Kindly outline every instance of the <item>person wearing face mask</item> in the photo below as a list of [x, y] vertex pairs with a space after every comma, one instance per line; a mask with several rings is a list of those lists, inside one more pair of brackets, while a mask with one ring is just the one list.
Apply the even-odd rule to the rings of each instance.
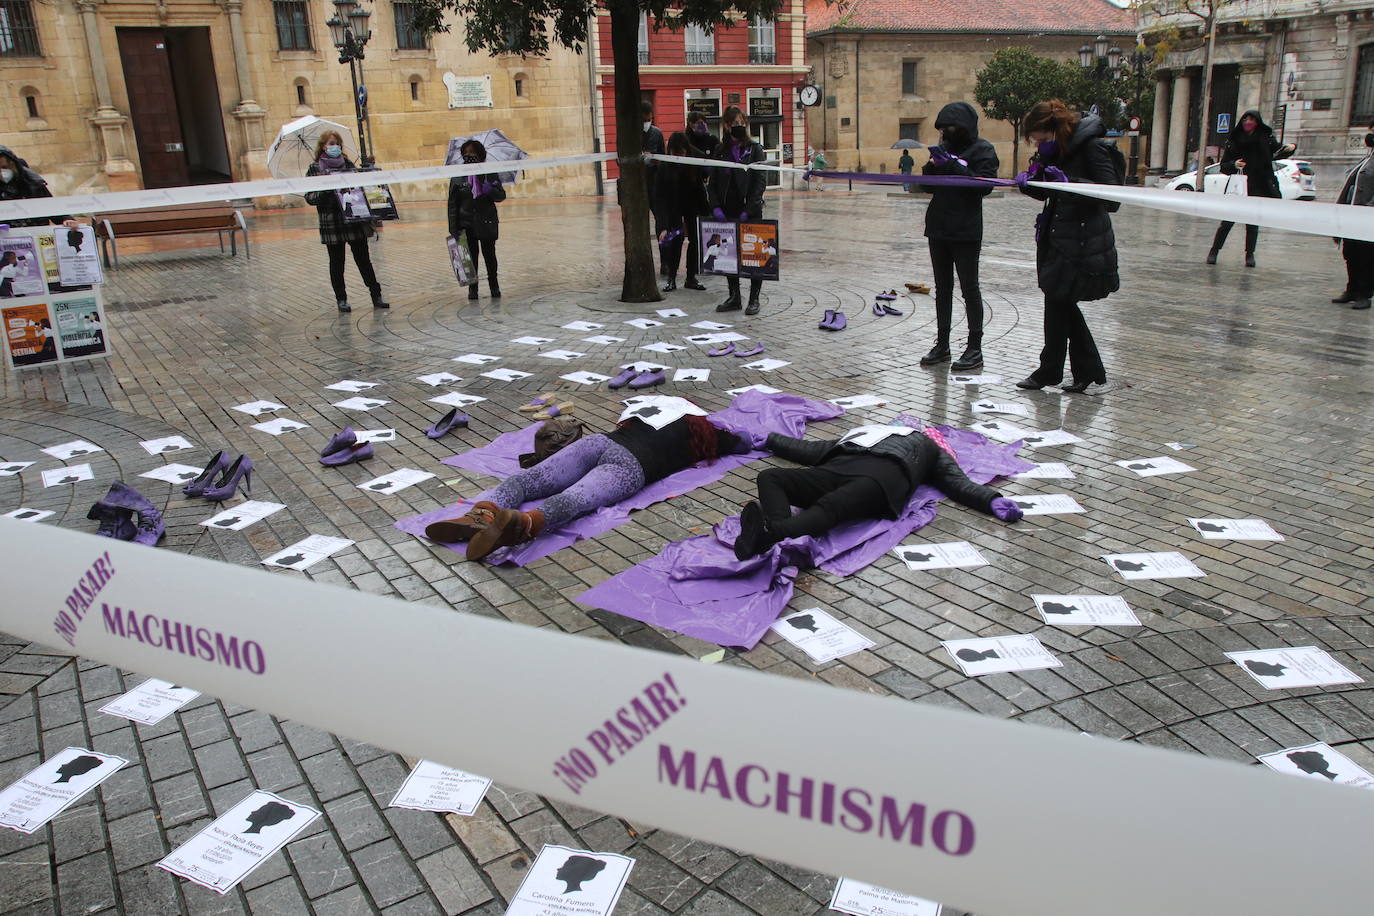
[[[763, 217], [763, 196], [766, 186], [765, 174], [759, 169], [715, 168], [711, 175], [708, 188], [713, 214], [717, 220], [757, 220]], [[716, 158], [722, 161], [748, 165], [766, 162], [766, 155], [761, 145], [751, 137], [747, 120], [739, 107], [733, 106], [726, 109], [724, 121], [728, 127], [728, 136], [717, 152]], [[727, 276], [728, 298], [716, 307], [717, 313], [738, 310], [742, 307], [739, 276]], [[750, 281], [749, 300], [744, 314], [757, 315], [760, 309], [759, 295], [763, 280], [754, 276]]]
[[1060, 193], [1029, 185], [1030, 181], [1117, 184], [1119, 180], [1110, 148], [1100, 139], [1107, 133], [1101, 118], [1070, 111], [1059, 98], [1036, 104], [1022, 121], [1023, 136], [1038, 145], [1029, 168], [1015, 177], [1020, 190], [1029, 196], [1046, 203], [1035, 224], [1038, 284], [1044, 295], [1044, 344], [1037, 369], [1016, 386], [1030, 391], [1061, 384], [1067, 350], [1074, 381], [1061, 387], [1062, 392], [1100, 394], [1110, 390], [1103, 362], [1078, 303], [1102, 299], [1119, 289], [1118, 258], [1107, 202], [1078, 194]]
[[[499, 218], [496, 205], [507, 197], [498, 174], [490, 173], [481, 175], [458, 176], [451, 179], [448, 200], [448, 215], [449, 233], [455, 239], [465, 230], [473, 264], [477, 265], [479, 249], [483, 258], [492, 298], [501, 298], [501, 292], [498, 280], [498, 266], [495, 244], [499, 237]], [[486, 162], [487, 152], [484, 145], [476, 140], [469, 140], [462, 144], [460, 151], [464, 163], [471, 164]], [[468, 300], [479, 299], [479, 285], [474, 283], [468, 286]]]
[[[1221, 156], [1220, 171], [1228, 176], [1245, 175], [1247, 197], [1280, 198], [1279, 182], [1273, 167], [1273, 161], [1289, 157], [1295, 150], [1291, 145], [1281, 145], [1273, 135], [1272, 129], [1264, 123], [1258, 110], [1250, 109], [1242, 115], [1237, 129], [1229, 134]], [[1218, 228], [1206, 260], [1206, 264], [1215, 264], [1219, 253], [1234, 225], [1233, 221], [1223, 221]], [[1258, 226], [1246, 224], [1245, 265], [1252, 268], [1256, 266], [1255, 254], [1258, 238]]]
[[711, 130], [709, 123], [700, 111], [692, 111], [687, 118], [687, 135], [695, 155], [705, 158], [713, 158], [720, 143], [720, 139]]
[[[1346, 264], [1348, 280], [1345, 291], [1331, 302], [1341, 304], [1350, 303], [1353, 310], [1363, 310], [1371, 308], [1371, 298], [1374, 294], [1374, 241], [1332, 239], [1341, 247]], [[1337, 204], [1374, 207], [1374, 123], [1363, 137], [1366, 155], [1348, 174], [1336, 199]]]
[[[646, 154], [664, 154], [666, 149], [662, 131], [653, 124], [654, 116], [654, 106], [649, 102], [644, 100], [641, 104], [642, 124], [642, 135], [641, 140], [642, 152]], [[646, 164], [646, 184], [647, 200], [650, 211], [654, 218], [654, 236], [658, 237], [661, 228], [658, 223], [656, 197], [658, 190], [659, 163], [650, 159]], [[661, 265], [660, 273], [666, 275], [666, 265]]]
[[[330, 278], [338, 311], [342, 313], [350, 312], [344, 274], [345, 247], [350, 248], [360, 276], [370, 293], [374, 309], [386, 309], [390, 307], [385, 300], [371, 260], [368, 240], [375, 234], [370, 220], [347, 221], [336, 190], [306, 192], [305, 199], [317, 209], [320, 237], [328, 252]], [[315, 159], [307, 169], [306, 176], [310, 177], [344, 171], [356, 171], [356, 166], [344, 154], [342, 137], [336, 132], [325, 132], [318, 140]]]
[[[935, 281], [935, 305], [937, 320], [937, 339], [932, 349], [919, 361], [923, 367], [949, 361], [954, 279], [956, 271], [964, 301], [967, 329], [966, 347], [961, 357], [950, 366], [953, 371], [966, 372], [983, 367], [981, 348], [984, 314], [978, 272], [983, 229], [982, 200], [991, 192], [991, 185], [985, 188], [952, 187], [945, 185], [926, 185], [922, 188], [932, 194], [925, 216], [925, 229]], [[962, 101], [945, 104], [934, 122], [941, 135], [941, 144], [929, 148], [930, 158], [923, 168], [924, 175], [952, 175], [996, 179], [1000, 163], [992, 144], [978, 136], [977, 114], [971, 105]]]
[[[9, 147], [0, 145], [0, 201], [43, 198], [53, 196], [45, 180]], [[65, 215], [35, 218], [7, 218], [2, 221], [13, 228], [55, 224], [74, 227], [78, 224]]]
[[[685, 240], [687, 248], [687, 263], [685, 288], [695, 290], [706, 289], [697, 279], [698, 249], [698, 218], [709, 210], [701, 167], [685, 163], [665, 162], [659, 174], [659, 191], [656, 201], [655, 219], [659, 227], [658, 240], [666, 281], [662, 288], [663, 293], [677, 289], [676, 278]], [[686, 157], [694, 155], [686, 132], [675, 132], [669, 137], [667, 148], [668, 155]]]

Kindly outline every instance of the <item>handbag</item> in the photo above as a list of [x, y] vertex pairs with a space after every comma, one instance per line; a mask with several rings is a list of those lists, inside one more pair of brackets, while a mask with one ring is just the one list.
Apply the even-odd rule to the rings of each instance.
[[446, 241], [455, 277], [460, 285], [469, 286], [476, 284], [479, 278], [468, 242], [468, 230], [464, 229], [459, 232], [458, 237], [448, 236]]
[[520, 466], [526, 469], [531, 468], [582, 437], [585, 431], [582, 423], [570, 417], [563, 416], [547, 419], [536, 433], [533, 452], [521, 454], [518, 459]]

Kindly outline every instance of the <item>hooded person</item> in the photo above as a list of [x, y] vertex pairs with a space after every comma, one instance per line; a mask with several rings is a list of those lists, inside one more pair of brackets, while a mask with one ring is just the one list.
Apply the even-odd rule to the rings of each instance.
[[[1353, 310], [1369, 309], [1374, 292], [1374, 242], [1355, 239], [1338, 239], [1334, 242], [1341, 245], [1348, 276], [1345, 292], [1331, 301], [1338, 304], [1350, 303]], [[1374, 123], [1369, 130], [1364, 136], [1365, 156], [1348, 174], [1336, 199], [1337, 204], [1374, 207]]]
[[[8, 146], [0, 145], [0, 201], [43, 198], [53, 196], [45, 180]], [[7, 218], [2, 220], [12, 227], [41, 226], [53, 224], [64, 224], [69, 220], [65, 215], [35, 218]]]
[[[1273, 169], [1274, 162], [1292, 155], [1294, 146], [1280, 144], [1258, 110], [1252, 109], [1245, 112], [1227, 138], [1219, 167], [1221, 172], [1229, 176], [1245, 175], [1247, 197], [1280, 198], [1279, 181]], [[1224, 221], [1218, 226], [1206, 263], [1215, 264], [1219, 253], [1234, 225], [1233, 221]], [[1255, 253], [1258, 237], [1258, 225], [1246, 224], [1246, 267], [1255, 267]]]
[[[935, 303], [937, 319], [937, 339], [932, 349], [920, 361], [923, 367], [949, 361], [954, 278], [956, 271], [965, 306], [968, 334], [964, 353], [950, 368], [959, 373], [983, 367], [981, 348], [984, 318], [978, 271], [983, 230], [982, 201], [992, 190], [991, 184], [987, 188], [922, 185], [932, 196], [924, 220], [935, 283]], [[1000, 163], [992, 144], [978, 136], [978, 118], [973, 106], [960, 100], [943, 106], [934, 122], [941, 135], [941, 144], [929, 148], [930, 158], [921, 171], [925, 175], [997, 178]]]

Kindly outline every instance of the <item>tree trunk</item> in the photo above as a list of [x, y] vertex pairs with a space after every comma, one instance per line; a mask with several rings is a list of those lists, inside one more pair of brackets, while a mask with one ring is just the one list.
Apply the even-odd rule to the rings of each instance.
[[[1195, 191], [1205, 192], [1206, 151], [1210, 132], [1211, 106], [1212, 72], [1218, 26], [1214, 5], [1208, 7], [1209, 15], [1206, 25], [1208, 34], [1203, 66], [1203, 80], [1201, 92], [1201, 120], [1199, 134], [1199, 144], [1195, 177]], [[1233, 124], [1232, 129], [1239, 129], [1239, 124]]]
[[1021, 121], [1012, 122], [1013, 130], [1013, 140], [1012, 177], [1015, 177], [1019, 172], [1019, 151], [1020, 133]]
[[607, 4], [610, 16], [615, 83], [616, 148], [619, 170], [618, 193], [623, 229], [624, 266], [621, 302], [661, 302], [650, 236], [649, 204], [646, 180], [646, 165], [642, 158], [641, 97], [638, 64], [639, 6], [628, 0], [611, 0]]

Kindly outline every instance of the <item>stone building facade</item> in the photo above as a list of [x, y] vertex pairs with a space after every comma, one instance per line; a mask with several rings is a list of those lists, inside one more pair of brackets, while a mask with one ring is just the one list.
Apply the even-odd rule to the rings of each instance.
[[[890, 146], [904, 136], [925, 144], [939, 141], [933, 122], [941, 108], [950, 101], [972, 101], [977, 73], [1000, 48], [1026, 46], [1042, 56], [1077, 61], [1079, 47], [1102, 33], [1115, 45], [1133, 46], [1135, 35], [1132, 15], [1105, 0], [1066, 0], [1049, 6], [1029, 0], [981, 0], [971, 4], [942, 0], [808, 0], [808, 52], [816, 82], [822, 89], [823, 103], [809, 114], [809, 144], [825, 152], [834, 169], [896, 172], [900, 152]], [[1004, 178], [1014, 175], [1012, 126], [1006, 122], [982, 120], [980, 131], [997, 148]], [[1022, 143], [1022, 160], [1030, 153]]]
[[[0, 143], [11, 146], [49, 180], [54, 193], [266, 178], [266, 152], [281, 124], [310, 113], [355, 127], [349, 67], [340, 64], [325, 22], [335, 13], [327, 0], [159, 0], [155, 3], [130, 0], [5, 0], [0, 19]], [[369, 95], [375, 159], [384, 168], [442, 163], [449, 138], [497, 126], [535, 157], [589, 153], [592, 133], [591, 77], [585, 56], [555, 47], [547, 59], [467, 52], [459, 22], [450, 33], [424, 38], [406, 27], [408, 3], [379, 0], [370, 6], [372, 35], [363, 64]], [[583, 166], [532, 173], [518, 193], [536, 195], [588, 194], [596, 188], [593, 169]], [[435, 199], [445, 195], [445, 181], [393, 188], [399, 199]], [[451, 107], [450, 84], [460, 88], [461, 107]]]

